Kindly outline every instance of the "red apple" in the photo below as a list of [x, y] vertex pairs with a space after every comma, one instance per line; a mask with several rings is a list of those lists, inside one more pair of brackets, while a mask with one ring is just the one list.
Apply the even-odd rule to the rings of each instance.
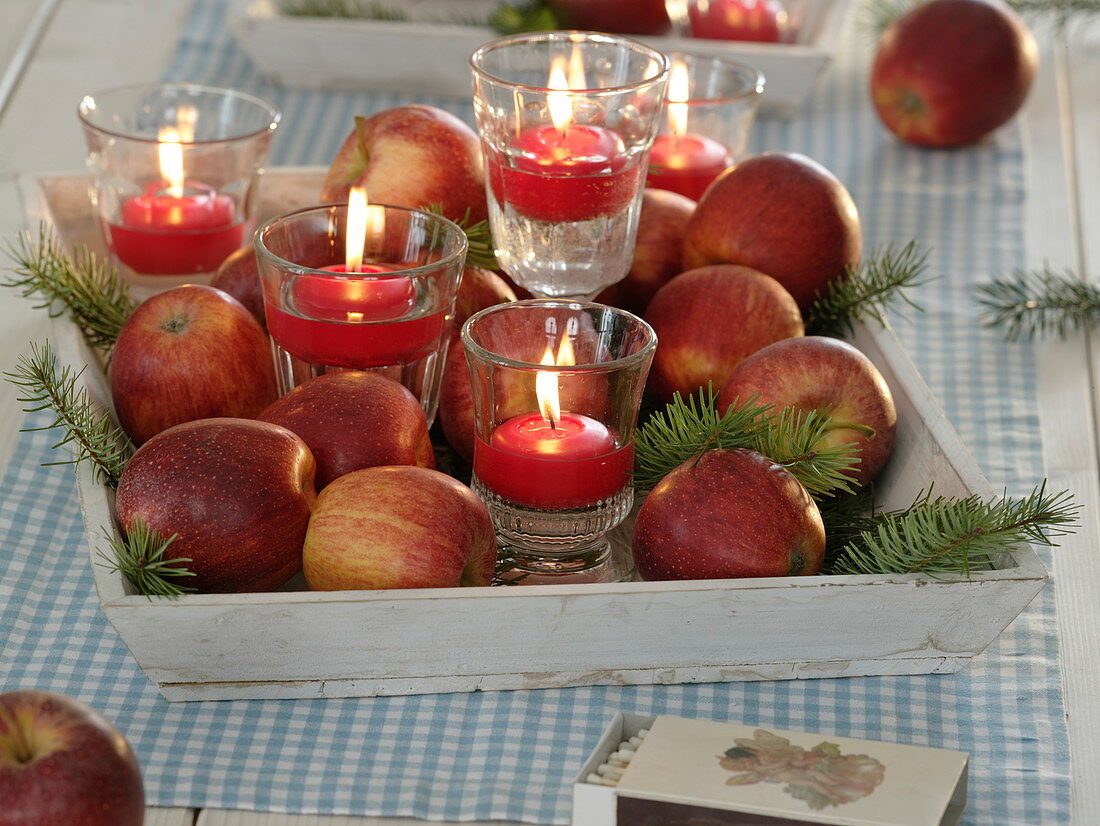
[[0, 826], [141, 826], [145, 812], [143, 786], [139, 766], [123, 735], [105, 718], [86, 705], [63, 695], [38, 690], [21, 690], [0, 694]]
[[600, 303], [610, 304], [640, 315], [644, 313], [650, 301], [659, 288], [681, 272], [681, 250], [686, 229], [696, 205], [692, 199], [674, 192], [648, 188], [644, 191], [631, 269], [624, 279], [604, 290], [595, 300]]
[[316, 460], [316, 490], [321, 490], [335, 479], [355, 470], [381, 465], [412, 465], [434, 468], [435, 463], [425, 415], [416, 397], [397, 381], [376, 373], [357, 371], [342, 371], [322, 375], [304, 382], [279, 399], [259, 414], [258, 419], [285, 427], [302, 438]]
[[716, 265], [689, 271], [673, 279], [659, 290], [650, 303], [645, 317], [657, 334], [659, 342], [650, 373], [649, 389], [667, 402], [676, 391], [686, 396], [711, 383], [717, 393], [739, 362], [759, 349], [782, 339], [805, 334], [803, 320], [794, 299], [775, 279], [747, 267], [728, 265]]
[[311, 589], [324, 590], [482, 586], [490, 584], [495, 567], [497, 538], [486, 506], [468, 487], [438, 471], [407, 466], [390, 466], [357, 471], [337, 479], [319, 495], [304, 545], [304, 572]]
[[250, 245], [238, 249], [225, 259], [214, 274], [210, 282], [210, 286], [220, 289], [237, 299], [256, 319], [266, 331], [266, 320], [262, 284], [260, 278], [254, 247]]
[[831, 427], [818, 447], [832, 447], [854, 443], [859, 453], [860, 463], [852, 474], [857, 484], [864, 485], [875, 477], [888, 459], [892, 448], [897, 418], [891, 391], [875, 365], [858, 349], [839, 339], [817, 336], [808, 336], [778, 342], [762, 349], [746, 359], [733, 371], [719, 396], [719, 409], [723, 410], [737, 401], [758, 394], [760, 403], [771, 403], [778, 408], [793, 407], [803, 411], [826, 410], [832, 419]]
[[467, 318], [481, 310], [499, 304], [517, 300], [516, 294], [505, 280], [492, 271], [474, 266], [465, 266], [456, 296], [453, 329], [456, 335]]
[[788, 24], [788, 14], [779, 0], [691, 0], [688, 13], [692, 37], [700, 38], [757, 42], [779, 42], [785, 34]]
[[558, 15], [562, 28], [618, 33], [622, 34], [659, 35], [666, 33], [670, 26], [670, 22], [664, 0], [550, 0], [550, 6]]
[[817, 293], [834, 280], [843, 278], [859, 264], [862, 240], [858, 214], [849, 192], [833, 174], [811, 159], [798, 154], [767, 153], [745, 159], [722, 174], [708, 189], [690, 221], [684, 240], [684, 267], [690, 268], [717, 263], [739, 264], [759, 270], [778, 280], [793, 296], [805, 313]]
[[110, 367], [111, 392], [120, 425], [138, 446], [159, 432], [182, 422], [214, 417], [253, 417], [278, 397], [269, 338], [248, 311], [233, 297], [210, 286], [184, 285], [156, 295], [139, 305], [122, 327], [113, 352]]
[[248, 592], [271, 591], [286, 583], [301, 567], [301, 550], [314, 498], [315, 461], [304, 441], [288, 429], [266, 422], [228, 418], [215, 418], [186, 423], [160, 433], [140, 448], [127, 464], [118, 485], [116, 503], [119, 522], [125, 534], [139, 518], [165, 539], [178, 533], [169, 550], [171, 558], [191, 558], [186, 567], [196, 575], [179, 581], [202, 592]]
[[446, 360], [440, 387], [438, 418], [440, 425], [449, 444], [466, 462], [472, 462], [475, 433], [475, 424], [469, 372], [464, 352], [460, 342], [452, 342]]
[[378, 112], [366, 118], [355, 117], [355, 126], [330, 166], [320, 194], [323, 203], [346, 202], [351, 186], [364, 186], [371, 202], [417, 208], [438, 204], [447, 218], [460, 221], [467, 216], [474, 222], [487, 218], [484, 171], [479, 140], [475, 132], [457, 117], [445, 111], [427, 105], [404, 105]]
[[886, 28], [878, 44], [869, 81], [875, 108], [885, 126], [904, 141], [927, 147], [951, 147], [976, 142], [1007, 122], [1024, 103], [1036, 71], [1039, 56], [1034, 38], [1014, 10], [995, 0], [932, 0], [913, 9]]
[[824, 560], [825, 534], [820, 512], [810, 495], [790, 472], [761, 454], [745, 450], [712, 450], [677, 467], [654, 488], [641, 507], [635, 525], [632, 552], [639, 573], [645, 580], [710, 579], [818, 574]]

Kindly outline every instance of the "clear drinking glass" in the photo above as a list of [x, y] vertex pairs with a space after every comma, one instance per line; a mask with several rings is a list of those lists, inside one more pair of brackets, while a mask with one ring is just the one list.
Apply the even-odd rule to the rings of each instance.
[[275, 347], [276, 368], [280, 394], [319, 374], [343, 370], [373, 370], [402, 382], [419, 399], [429, 423], [434, 420], [443, 365], [450, 336], [456, 292], [463, 269], [467, 247], [466, 235], [457, 225], [437, 215], [403, 207], [371, 205], [364, 239], [362, 264], [348, 272], [346, 258], [349, 206], [344, 204], [305, 208], [274, 218], [259, 229], [254, 240], [263, 287], [267, 325]]
[[630, 571], [612, 558], [605, 534], [624, 520], [632, 504], [633, 437], [641, 396], [656, 344], [656, 335], [646, 322], [623, 310], [592, 303], [537, 298], [493, 307], [473, 315], [463, 326], [462, 340], [470, 372], [475, 425], [473, 488], [486, 503], [495, 523], [502, 553], [511, 558], [515, 576], [529, 582], [562, 581], [616, 581], [627, 577]]
[[539, 296], [587, 298], [624, 277], [630, 268], [645, 174], [646, 155], [657, 133], [669, 62], [663, 54], [626, 37], [580, 32], [543, 32], [502, 38], [483, 45], [472, 56], [475, 114], [486, 166], [490, 222], [500, 264], [517, 283]]
[[764, 74], [747, 64], [724, 57], [704, 57], [681, 53], [670, 53], [671, 66], [667, 91], [666, 111], [661, 128], [650, 154], [646, 186], [674, 191], [698, 201], [714, 178], [744, 155], [765, 83]]
[[121, 87], [84, 96], [77, 108], [86, 139], [91, 197], [106, 243], [139, 298], [181, 283], [201, 281], [210, 276], [230, 253], [246, 243], [255, 226], [255, 209], [272, 136], [281, 114], [272, 104], [243, 92], [189, 84], [146, 84]]

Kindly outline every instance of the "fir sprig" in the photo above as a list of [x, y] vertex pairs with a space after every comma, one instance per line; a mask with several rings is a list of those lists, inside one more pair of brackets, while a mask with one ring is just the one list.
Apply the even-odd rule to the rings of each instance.
[[7, 255], [15, 263], [2, 285], [20, 290], [23, 296], [34, 296], [42, 301], [36, 308], [46, 308], [52, 317], [68, 313], [89, 345], [108, 351], [113, 345], [121, 328], [136, 306], [116, 267], [84, 247], [79, 247], [71, 257], [65, 250], [59, 238], [44, 224], [39, 227], [37, 238], [33, 239], [29, 233], [20, 233], [15, 242], [8, 245]]
[[[499, 269], [489, 223], [486, 219], [471, 223], [470, 209], [467, 209], [463, 218], [455, 221], [467, 236], [468, 247], [466, 261], [470, 264], [492, 270]], [[444, 217], [442, 204], [435, 203], [423, 206], [425, 211]]]
[[562, 24], [557, 15], [543, 0], [531, 0], [527, 2], [517, 2], [513, 0], [510, 2], [502, 2], [489, 18], [489, 25], [500, 34], [513, 34], [534, 31], [547, 31], [561, 28]]
[[787, 468], [813, 496], [827, 496], [836, 491], [850, 491], [850, 472], [860, 461], [850, 445], [827, 448], [814, 448], [829, 426], [829, 416], [817, 410], [806, 414], [791, 410], [776, 411], [771, 404], [760, 404], [756, 396], [732, 405], [722, 414], [717, 410], [715, 390], [709, 386], [686, 400], [677, 392], [663, 411], [655, 412], [636, 433], [634, 484], [640, 490], [649, 490], [676, 467], [710, 449], [753, 449]]
[[[1050, 16], [1056, 24], [1062, 24], [1073, 18], [1084, 17], [1100, 14], [1100, 0], [1007, 0], [1008, 5], [1020, 14], [1032, 19]], [[863, 7], [862, 27], [876, 40], [892, 22], [918, 6], [926, 0], [874, 0]]]
[[830, 281], [824, 292], [818, 293], [807, 314], [807, 331], [816, 335], [842, 336], [851, 333], [856, 322], [872, 320], [884, 327], [886, 323], [884, 313], [890, 304], [900, 300], [914, 310], [921, 311], [921, 307], [913, 301], [907, 291], [927, 282], [924, 277], [928, 252], [913, 240], [901, 247], [891, 245], [875, 251], [854, 270], [849, 270], [847, 278]]
[[165, 558], [167, 548], [178, 538], [178, 534], [173, 534], [165, 540], [141, 519], [135, 519], [123, 539], [117, 539], [104, 528], [111, 554], [100, 551], [101, 564], [114, 572], [121, 572], [139, 593], [149, 597], [160, 596], [174, 599], [186, 593], [194, 593], [198, 589], [177, 583], [178, 578], [196, 576], [185, 565], [193, 560], [189, 558]]
[[1062, 338], [1070, 332], [1087, 328], [1100, 323], [1100, 287], [1082, 281], [1071, 272], [1059, 274], [1046, 267], [1035, 271], [1016, 270], [1011, 276], [1000, 277], [978, 287], [981, 297], [977, 300], [983, 308], [983, 323], [987, 326], [1004, 327], [1007, 340], [1015, 340], [1023, 335], [1033, 338], [1037, 335], [1054, 334]]
[[319, 17], [328, 17], [344, 19], [364, 19], [391, 22], [402, 22], [407, 20], [408, 16], [400, 10], [377, 3], [363, 3], [358, 0], [284, 0], [282, 7], [283, 14], [290, 16]]
[[77, 385], [84, 368], [75, 373], [69, 365], [59, 369], [51, 346], [48, 342], [42, 345], [32, 343], [30, 355], [21, 355], [14, 370], [3, 374], [9, 382], [22, 389], [23, 394], [17, 401], [28, 406], [23, 409], [29, 413], [49, 409], [55, 418], [48, 426], [26, 429], [32, 431], [60, 427], [65, 435], [53, 448], [68, 446], [72, 454], [71, 460], [47, 463], [51, 465], [90, 462], [94, 465], [99, 479], [112, 487], [116, 486], [134, 446], [120, 428], [115, 426], [107, 412], [91, 401], [86, 388]]
[[841, 550], [826, 572], [832, 574], [897, 574], [920, 573], [935, 577], [948, 574], [969, 575], [973, 569], [991, 569], [996, 557], [1011, 553], [1021, 545], [1031, 543], [1053, 546], [1056, 538], [1074, 532], [1079, 508], [1068, 491], [1048, 494], [1044, 483], [1025, 497], [985, 501], [976, 496], [955, 500], [923, 494], [907, 509], [858, 517], [853, 536]]

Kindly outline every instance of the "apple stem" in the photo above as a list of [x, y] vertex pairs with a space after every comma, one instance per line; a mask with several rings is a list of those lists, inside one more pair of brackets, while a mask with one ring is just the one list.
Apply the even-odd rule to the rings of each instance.
[[34, 758], [34, 752], [23, 728], [13, 713], [6, 706], [0, 705], [0, 719], [7, 730], [11, 732], [14, 738], [14, 758], [17, 764], [25, 764], [31, 762]]
[[188, 319], [182, 315], [178, 314], [173, 316], [162, 325], [162, 329], [170, 333], [180, 333], [188, 326]]

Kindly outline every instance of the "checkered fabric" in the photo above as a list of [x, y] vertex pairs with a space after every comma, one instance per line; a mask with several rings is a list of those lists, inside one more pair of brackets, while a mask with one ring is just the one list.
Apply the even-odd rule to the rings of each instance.
[[[566, 823], [569, 817], [570, 779], [614, 712], [665, 713], [963, 750], [972, 753], [969, 803], [963, 823], [1001, 826], [1061, 823], [1068, 819], [1069, 779], [1053, 589], [1050, 585], [989, 649], [958, 675], [614, 688], [606, 687], [340, 700], [166, 703], [143, 675], [97, 606], [71, 472], [38, 466], [50, 458], [51, 434], [23, 434], [0, 489], [0, 690], [33, 687], [67, 693], [93, 705], [118, 724], [138, 752], [151, 805]], [[1042, 475], [1032, 354], [1027, 345], [1007, 345], [975, 322], [974, 283], [1023, 263], [1022, 150], [1015, 129], [1004, 130], [992, 141], [965, 151], [932, 153], [903, 146], [885, 134], [870, 112], [866, 87], [867, 40], [854, 25], [833, 68], [806, 109], [793, 121], [759, 120], [753, 148], [802, 151], [830, 167], [850, 188], [861, 211], [867, 246], [915, 238], [933, 248], [929, 271], [940, 277], [919, 290], [926, 312], [895, 320], [899, 335], [995, 486], [1016, 494], [1028, 491]], [[326, 164], [351, 126], [351, 118], [410, 100], [391, 95], [286, 91], [265, 83], [226, 33], [226, 0], [197, 0], [168, 77], [247, 89], [278, 102], [285, 114], [273, 148], [273, 164]], [[421, 98], [470, 119], [469, 104]]]

